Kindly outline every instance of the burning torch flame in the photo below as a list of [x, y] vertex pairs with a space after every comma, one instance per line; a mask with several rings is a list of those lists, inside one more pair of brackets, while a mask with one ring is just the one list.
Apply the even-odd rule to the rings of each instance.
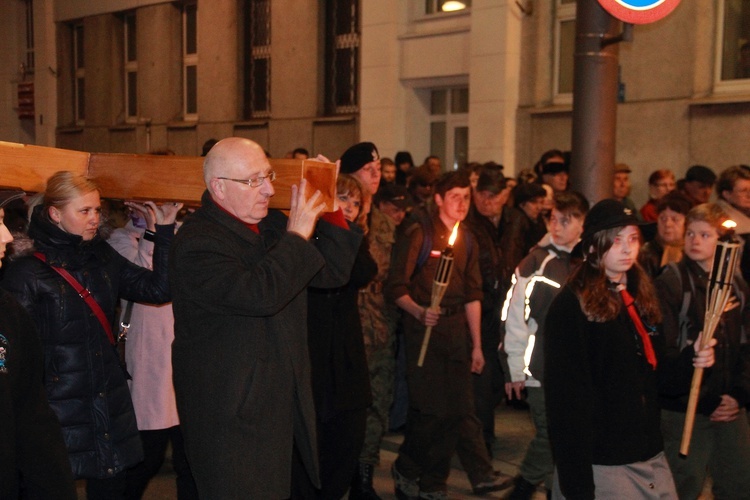
[[454, 244], [457, 237], [457, 233], [460, 222], [456, 222], [453, 229], [448, 243], [449, 247], [453, 247]]

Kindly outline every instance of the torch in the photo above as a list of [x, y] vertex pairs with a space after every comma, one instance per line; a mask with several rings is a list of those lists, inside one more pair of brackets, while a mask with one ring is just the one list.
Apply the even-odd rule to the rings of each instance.
[[[439, 311], [440, 305], [449, 283], [454, 261], [453, 250], [453, 246], [457, 237], [459, 222], [456, 222], [450, 236], [448, 245], [441, 254], [440, 258], [433, 282], [430, 309]], [[428, 326], [425, 331], [417, 366], [422, 368], [431, 334], [432, 326]]]
[[[705, 348], [712, 338], [729, 301], [732, 294], [732, 284], [738, 261], [740, 243], [734, 234], [735, 221], [728, 220], [722, 225], [728, 230], [726, 234], [718, 240], [709, 277], [706, 298], [706, 308], [703, 331], [695, 341], [700, 343], [701, 348]], [[696, 410], [703, 374], [703, 368], [695, 368], [691, 384], [680, 449], [680, 454], [683, 458], [687, 456], [694, 424]]]

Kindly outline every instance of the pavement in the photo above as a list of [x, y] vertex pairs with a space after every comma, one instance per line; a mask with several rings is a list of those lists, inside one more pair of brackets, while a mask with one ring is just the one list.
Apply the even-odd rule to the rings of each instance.
[[[509, 475], [515, 476], [525, 453], [526, 448], [533, 435], [533, 425], [528, 411], [514, 409], [503, 404], [496, 409], [496, 441], [493, 447], [493, 467]], [[381, 448], [381, 464], [375, 469], [374, 488], [383, 500], [396, 499], [390, 472], [391, 465], [397, 456], [398, 448], [403, 439], [403, 434], [389, 433], [385, 438]], [[480, 497], [472, 495], [470, 484], [458, 461], [454, 459], [453, 467], [448, 482], [448, 494], [450, 499], [479, 498], [507, 498], [512, 488], [498, 492], [494, 492]], [[176, 489], [171, 464], [168, 458], [159, 473], [150, 483], [143, 498], [145, 500], [176, 500]], [[78, 498], [85, 499], [84, 481], [78, 481]], [[536, 493], [532, 500], [546, 500], [546, 495], [542, 487]]]

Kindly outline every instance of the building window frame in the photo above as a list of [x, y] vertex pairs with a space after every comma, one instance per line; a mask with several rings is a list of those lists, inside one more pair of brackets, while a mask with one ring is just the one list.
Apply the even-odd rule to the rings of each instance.
[[198, 7], [197, 2], [186, 2], [182, 8], [182, 88], [183, 92], [182, 107], [183, 120], [188, 121], [198, 121], [198, 104], [197, 100], [198, 88], [198, 79], [197, 75], [198, 69], [198, 42], [197, 27], [198, 17], [197, 13]]
[[[563, 58], [567, 59], [568, 55], [575, 51], [575, 34], [576, 4], [574, 0], [555, 0], [555, 23], [553, 39], [554, 53], [552, 77], [553, 103], [557, 105], [571, 105], [573, 100], [573, 86], [574, 64], [573, 57], [569, 59], [569, 68], [564, 66]], [[572, 45], [566, 45], [563, 40], [563, 36], [570, 36], [570, 27], [572, 27]]]
[[460, 168], [468, 162], [469, 114], [469, 89], [467, 85], [459, 86], [430, 88], [428, 94], [429, 106], [430, 154], [441, 158], [443, 169], [455, 170]]
[[135, 11], [127, 12], [123, 15], [123, 80], [124, 98], [125, 118], [127, 123], [137, 123], [139, 114], [138, 103], [138, 65], [137, 42], [137, 19]]
[[[326, 98], [325, 107], [327, 115], [339, 115], [354, 114], [359, 111], [360, 48], [361, 40], [360, 6], [358, 0], [329, 0], [326, 4], [327, 8], [326, 17]], [[348, 11], [346, 17], [339, 15]]]
[[[714, 79], [714, 94], [750, 94], [750, 74], [746, 77], [741, 76], [727, 79], [724, 70], [728, 59], [734, 59], [739, 66], [739, 62], [735, 60], [741, 56], [742, 49], [742, 45], [750, 43], [750, 31], [743, 37], [738, 34], [736, 41], [738, 46], [728, 52], [726, 45], [726, 36], [730, 36], [727, 24], [727, 17], [730, 13], [728, 8], [727, 3], [734, 0], [720, 0], [718, 3], [716, 33]], [[750, 3], [746, 0], [739, 0], [744, 2], [747, 6], [747, 18], [750, 22]], [[730, 17], [735, 21], [742, 17], [732, 14]], [[740, 45], [741, 40], [745, 41]], [[737, 23], [742, 24], [741, 20]]]
[[242, 70], [244, 79], [243, 112], [243, 118], [250, 119], [267, 118], [271, 116], [271, 45], [272, 41], [271, 24], [271, 0], [243, 0], [243, 14], [244, 26], [242, 43], [244, 57]]
[[84, 25], [82, 21], [71, 24], [72, 38], [73, 83], [73, 113], [75, 125], [80, 126], [85, 125], [85, 66]]
[[33, 74], [35, 67], [35, 56], [34, 33], [34, 12], [33, 0], [25, 0], [25, 25], [26, 31], [25, 46], [25, 58], [23, 72], [25, 74]]

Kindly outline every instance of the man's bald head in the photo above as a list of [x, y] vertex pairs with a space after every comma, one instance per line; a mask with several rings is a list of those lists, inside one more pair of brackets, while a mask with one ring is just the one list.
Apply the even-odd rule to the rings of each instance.
[[248, 162], [253, 165], [257, 165], [264, 170], [268, 164], [267, 158], [262, 147], [253, 141], [248, 139], [236, 137], [230, 137], [220, 141], [213, 146], [206, 156], [203, 165], [204, 181], [208, 189], [212, 192], [210, 182], [212, 178], [224, 176], [233, 177], [239, 168], [243, 168]]
[[[257, 223], [266, 216], [268, 208], [268, 200], [276, 193], [269, 178], [271, 167], [262, 147], [249, 139], [230, 137], [220, 141], [208, 152], [203, 164], [205, 184], [214, 201], [237, 218], [247, 223]], [[259, 186], [253, 187], [244, 182], [259, 177], [266, 178]]]

